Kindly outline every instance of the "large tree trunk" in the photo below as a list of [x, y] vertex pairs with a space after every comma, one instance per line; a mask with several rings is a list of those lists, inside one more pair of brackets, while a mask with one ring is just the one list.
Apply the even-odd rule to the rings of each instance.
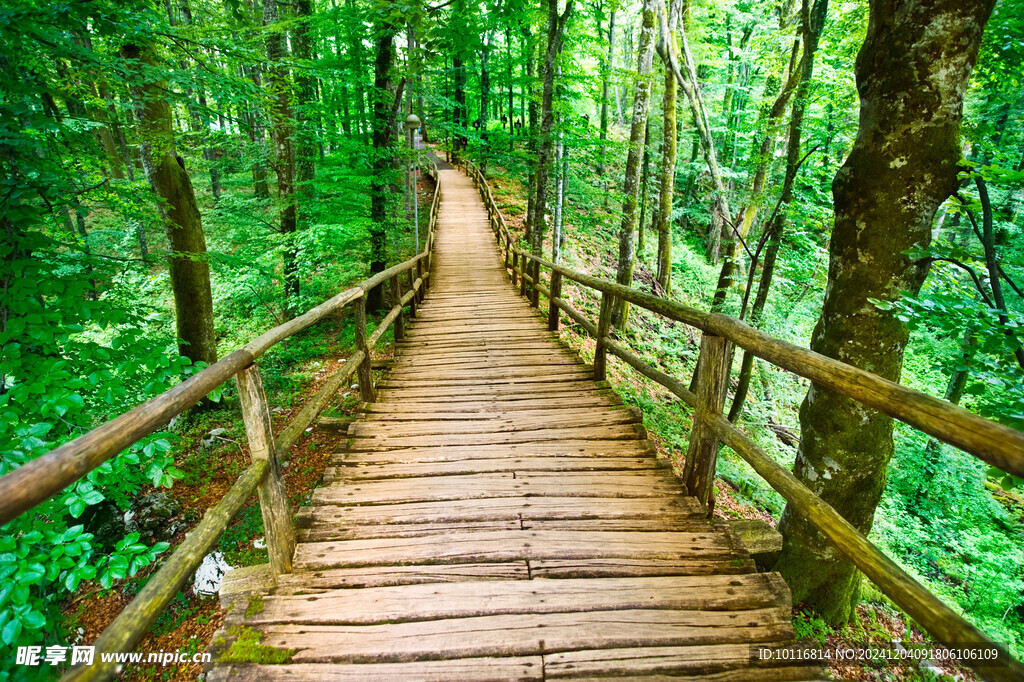
[[[279, 231], [285, 238], [283, 257], [284, 285], [283, 289], [285, 312], [291, 314], [294, 310], [295, 300], [299, 293], [299, 280], [297, 264], [297, 250], [294, 239], [297, 226], [297, 211], [295, 195], [295, 153], [293, 145], [294, 130], [291, 107], [292, 90], [286, 63], [287, 51], [284, 32], [278, 27], [268, 32], [266, 40], [266, 50], [269, 67], [267, 86], [271, 97], [272, 138], [275, 152], [274, 165], [277, 177], [277, 191], [279, 204]], [[263, 0], [263, 17], [265, 27], [279, 22], [277, 0]]]
[[[657, 280], [664, 293], [668, 294], [671, 290], [672, 246], [671, 215], [673, 206], [676, 161], [677, 157], [677, 83], [670, 67], [666, 65], [665, 74], [663, 109], [663, 137], [658, 210], [656, 224], [658, 239], [657, 266]], [[681, 19], [683, 7], [683, 0], [674, 0], [670, 5], [667, 20], [667, 39], [675, 40], [675, 29]]]
[[[296, 170], [295, 180], [298, 195], [297, 210], [297, 227], [302, 230], [311, 223], [315, 205], [315, 188], [314, 183], [316, 172], [317, 138], [311, 113], [317, 105], [315, 81], [306, 68], [300, 68], [295, 71], [294, 78], [297, 98], [296, 105], [296, 139], [295, 148]], [[312, 58], [311, 39], [312, 0], [296, 0], [294, 4], [295, 14], [298, 21], [292, 32], [292, 46], [295, 59], [300, 62], [307, 62]]]
[[[554, 121], [553, 103], [556, 60], [562, 48], [566, 23], [573, 10], [574, 0], [568, 0], [564, 12], [559, 16], [558, 7], [558, 0], [548, 0], [548, 43], [543, 66], [542, 115], [536, 175], [536, 196], [534, 204], [534, 221], [532, 231], [532, 253], [538, 257], [542, 255], [542, 246], [546, 225], [547, 193], [554, 141], [552, 133]], [[539, 265], [533, 264], [532, 271], [535, 285], [538, 281], [540, 270]], [[533, 285], [531, 292], [531, 300], [536, 305], [538, 296], [538, 289]]]
[[140, 140], [140, 151], [144, 170], [153, 190], [166, 204], [159, 209], [166, 225], [170, 254], [170, 277], [175, 302], [176, 322], [180, 354], [196, 362], [217, 362], [216, 340], [209, 270], [206, 254], [206, 244], [196, 197], [182, 158], [176, 154], [170, 107], [166, 97], [167, 83], [146, 82], [144, 72], [155, 67], [156, 62], [150, 49], [127, 43], [121, 50], [122, 57], [130, 61], [135, 71], [132, 89]]
[[[835, 223], [830, 244], [829, 281], [820, 318], [812, 336], [811, 349], [898, 382], [908, 332], [896, 316], [871, 302], [889, 302], [920, 289], [928, 268], [915, 262], [904, 252], [929, 245], [936, 208], [956, 189], [962, 102], [986, 22], [996, 0], [871, 0], [869, 28], [856, 62], [856, 76], [861, 102], [859, 131], [850, 154], [834, 180]], [[892, 419], [813, 383], [800, 409], [802, 438], [794, 468], [797, 477], [866, 535], [870, 531], [876, 507], [884, 487], [886, 466], [893, 452]], [[778, 526], [785, 539], [778, 566], [791, 589], [794, 602], [804, 602], [832, 624], [848, 621], [857, 598], [860, 572], [789, 505]]]
[[[637, 208], [640, 180], [641, 160], [644, 153], [643, 144], [649, 111], [650, 75], [653, 61], [655, 29], [655, 15], [651, 0], [645, 0], [643, 11], [643, 21], [639, 41], [637, 68], [638, 77], [635, 88], [630, 140], [625, 175], [616, 281], [625, 286], [631, 286], [635, 259], [634, 240], [637, 223]], [[623, 328], [627, 325], [629, 307], [627, 301], [617, 301], [610, 320], [616, 327]]]
[[[391, 182], [390, 176], [395, 165], [395, 151], [392, 147], [396, 123], [396, 116], [401, 99], [401, 91], [395, 95], [391, 77], [391, 70], [395, 55], [395, 45], [396, 27], [387, 22], [377, 28], [373, 113], [373, 145], [374, 149], [373, 176], [371, 183], [370, 275], [387, 269], [387, 245], [386, 240], [387, 204]], [[382, 286], [377, 286], [367, 294], [367, 307], [371, 310], [377, 310], [383, 305]]]

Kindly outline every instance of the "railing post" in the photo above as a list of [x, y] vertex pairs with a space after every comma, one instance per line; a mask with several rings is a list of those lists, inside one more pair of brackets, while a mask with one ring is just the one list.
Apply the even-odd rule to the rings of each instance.
[[598, 323], [595, 356], [593, 365], [594, 369], [594, 381], [603, 381], [606, 377], [606, 339], [610, 330], [611, 315], [614, 303], [614, 296], [607, 292], [602, 292], [602, 297]]
[[252, 460], [267, 460], [269, 464], [267, 471], [258, 489], [260, 506], [263, 519], [270, 566], [274, 576], [291, 573], [295, 542], [290, 505], [278, 462], [278, 454], [275, 449], [270, 415], [258, 366], [254, 364], [242, 370], [235, 376], [244, 423]]
[[558, 331], [559, 327], [560, 310], [556, 304], [554, 299], [560, 297], [562, 276], [560, 272], [553, 270], [551, 275], [549, 304], [548, 327], [549, 331]]
[[505, 252], [504, 257], [505, 268], [508, 269], [509, 268], [511, 252], [511, 239], [508, 233], [506, 231], [505, 238]]
[[541, 269], [539, 263], [534, 261], [532, 264], [532, 271], [531, 271], [533, 282], [531, 289], [530, 302], [531, 307], [539, 307], [539, 289]]
[[358, 380], [361, 398], [365, 402], [376, 402], [376, 397], [372, 382], [372, 362], [369, 348], [367, 344], [366, 319], [366, 299], [365, 295], [354, 301], [355, 319], [355, 341], [357, 350], [362, 351], [364, 356], [358, 370]]
[[525, 255], [522, 255], [520, 259], [520, 296], [527, 296], [527, 286], [526, 282], [528, 266], [528, 260]]
[[422, 301], [424, 297], [427, 284], [427, 280], [423, 278], [424, 268], [423, 263], [423, 258], [416, 263], [416, 277], [422, 280], [421, 286], [417, 293], [420, 301]]
[[[415, 288], [416, 275], [411, 268], [407, 271], [409, 276], [409, 287], [413, 294], [410, 299], [410, 318], [416, 318], [417, 312], [417, 302], [418, 292]], [[417, 268], [418, 270], [420, 261], [417, 261]]]
[[697, 400], [685, 463], [683, 479], [689, 494], [698, 499], [701, 504], [707, 507], [713, 503], [713, 489], [719, 444], [713, 429], [704, 421], [709, 417], [721, 414], [726, 396], [731, 355], [730, 344], [725, 338], [703, 333], [697, 370]]
[[395, 326], [394, 337], [396, 341], [404, 339], [405, 332], [403, 313], [401, 306], [401, 302], [402, 294], [399, 279], [399, 275], [396, 275], [390, 279], [390, 287], [395, 301], [394, 305], [399, 307], [399, 312], [395, 320]]

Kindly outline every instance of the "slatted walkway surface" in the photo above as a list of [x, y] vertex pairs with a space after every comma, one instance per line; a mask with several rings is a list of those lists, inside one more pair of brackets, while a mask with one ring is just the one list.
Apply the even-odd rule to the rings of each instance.
[[378, 402], [349, 427], [349, 448], [336, 455], [326, 481], [300, 515], [295, 570], [271, 589], [257, 569], [229, 572], [221, 598], [232, 606], [218, 648], [233, 644], [210, 677], [219, 680], [462, 680], [624, 677], [684, 677], [720, 680], [800, 680], [821, 677], [818, 667], [773, 667], [751, 656], [752, 648], [784, 646], [792, 640], [789, 591], [776, 573], [760, 573], [726, 525], [709, 521], [655, 456], [636, 413], [591, 379], [592, 373], [557, 341], [508, 281], [498, 259], [485, 210], [470, 181], [456, 170], [444, 170], [432, 288], [403, 342], [392, 370], [378, 386]]

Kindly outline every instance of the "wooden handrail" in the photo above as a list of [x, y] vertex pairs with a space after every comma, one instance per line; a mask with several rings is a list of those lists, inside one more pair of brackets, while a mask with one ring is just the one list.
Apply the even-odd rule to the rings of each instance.
[[[566, 268], [513, 246], [514, 242], [481, 173], [469, 162], [466, 166], [485, 202], [505, 266], [510, 267], [513, 285], [519, 276], [524, 294], [526, 282], [549, 298], [549, 328], [557, 330], [557, 309], [567, 314], [596, 339], [595, 378], [603, 378], [604, 353], [613, 353], [644, 376], [669, 389], [695, 410], [687, 461], [688, 490], [708, 490], [708, 473], [713, 480], [717, 446], [708, 431], [742, 457], [764, 480], [826, 537], [893, 601], [941, 643], [999, 651], [997, 660], [960, 659], [990, 680], [1024, 680], [1024, 666], [1005, 649], [942, 602], [886, 556], [843, 517], [721, 415], [721, 395], [729, 365], [713, 359], [727, 357], [722, 344], [730, 342], [767, 361], [907, 423], [1008, 472], [1024, 476], [1024, 433], [982, 418], [958, 407], [833, 359], [764, 334], [735, 318], [706, 312]], [[609, 335], [606, 317], [616, 297], [704, 332], [698, 365], [704, 367], [696, 395], [683, 383], [649, 365]], [[562, 277], [602, 294], [601, 313], [596, 325], [560, 297]], [[539, 267], [552, 271], [552, 289], [545, 289], [539, 281]], [[527, 261], [535, 265], [528, 275]], [[711, 468], [701, 475], [700, 467]]]
[[[231, 378], [236, 380], [253, 463], [235, 482], [220, 503], [206, 513], [200, 523], [148, 581], [146, 586], [98, 638], [95, 647], [102, 652], [126, 652], [134, 648], [217, 541], [254, 492], [259, 493], [273, 577], [290, 571], [294, 542], [290, 510], [278, 464], [280, 454], [286, 452], [332, 400], [340, 386], [358, 371], [363, 400], [374, 400], [369, 352], [390, 325], [400, 319], [404, 305], [410, 305], [415, 315], [415, 303], [429, 286], [431, 261], [441, 190], [437, 167], [427, 172], [436, 180], [424, 250], [416, 256], [375, 275], [291, 320], [265, 332], [236, 351], [153, 399], [1, 477], [0, 482], [0, 526], [49, 498], [118, 453], [165, 424]], [[271, 426], [268, 406], [255, 360], [277, 344], [351, 304], [356, 304], [357, 350], [275, 438]], [[396, 303], [369, 337], [366, 332], [365, 299], [370, 290], [391, 280]], [[117, 664], [98, 664], [71, 669], [61, 680], [109, 680], [116, 674]], [[410, 288], [403, 296], [397, 279], [408, 272]]]

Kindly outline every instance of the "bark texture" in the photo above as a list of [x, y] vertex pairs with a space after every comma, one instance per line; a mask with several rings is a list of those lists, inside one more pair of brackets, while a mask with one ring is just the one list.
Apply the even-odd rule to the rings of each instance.
[[[875, 306], [869, 299], [888, 301], [919, 289], [926, 275], [926, 266], [916, 264], [902, 252], [930, 243], [932, 222], [938, 206], [955, 190], [963, 97], [994, 0], [871, 0], [869, 27], [855, 67], [861, 104], [859, 131], [850, 155], [834, 179], [835, 222], [830, 248], [829, 279], [821, 315], [812, 336], [811, 349], [898, 382], [908, 331], [894, 315]], [[867, 535], [885, 483], [885, 469], [893, 451], [891, 419], [813, 384], [800, 409], [802, 440], [794, 468], [797, 477]], [[849, 561], [788, 506], [779, 524], [785, 542], [777, 567], [790, 585], [794, 602], [804, 602], [830, 623], [848, 621], [857, 597], [860, 575]]]
[[[637, 70], [638, 78], [635, 88], [633, 114], [624, 183], [624, 195], [620, 228], [618, 261], [616, 281], [625, 286], [631, 286], [635, 257], [635, 234], [637, 226], [637, 209], [640, 185], [641, 164], [644, 151], [643, 145], [649, 111], [650, 75], [653, 61], [655, 30], [655, 16], [651, 0], [646, 0], [644, 4], [642, 29], [639, 38]], [[612, 312], [612, 324], [623, 329], [628, 323], [629, 302], [617, 301]]]
[[140, 150], [143, 167], [152, 189], [163, 201], [160, 211], [166, 226], [170, 252], [170, 275], [175, 304], [176, 324], [180, 354], [194, 361], [217, 362], [216, 339], [213, 321], [213, 307], [205, 240], [201, 218], [192, 184], [181, 157], [176, 154], [171, 111], [165, 95], [167, 88], [166, 83], [147, 82], [143, 75], [145, 69], [157, 65], [150, 49], [132, 44], [122, 46], [121, 54], [137, 68], [132, 90], [140, 139]]

